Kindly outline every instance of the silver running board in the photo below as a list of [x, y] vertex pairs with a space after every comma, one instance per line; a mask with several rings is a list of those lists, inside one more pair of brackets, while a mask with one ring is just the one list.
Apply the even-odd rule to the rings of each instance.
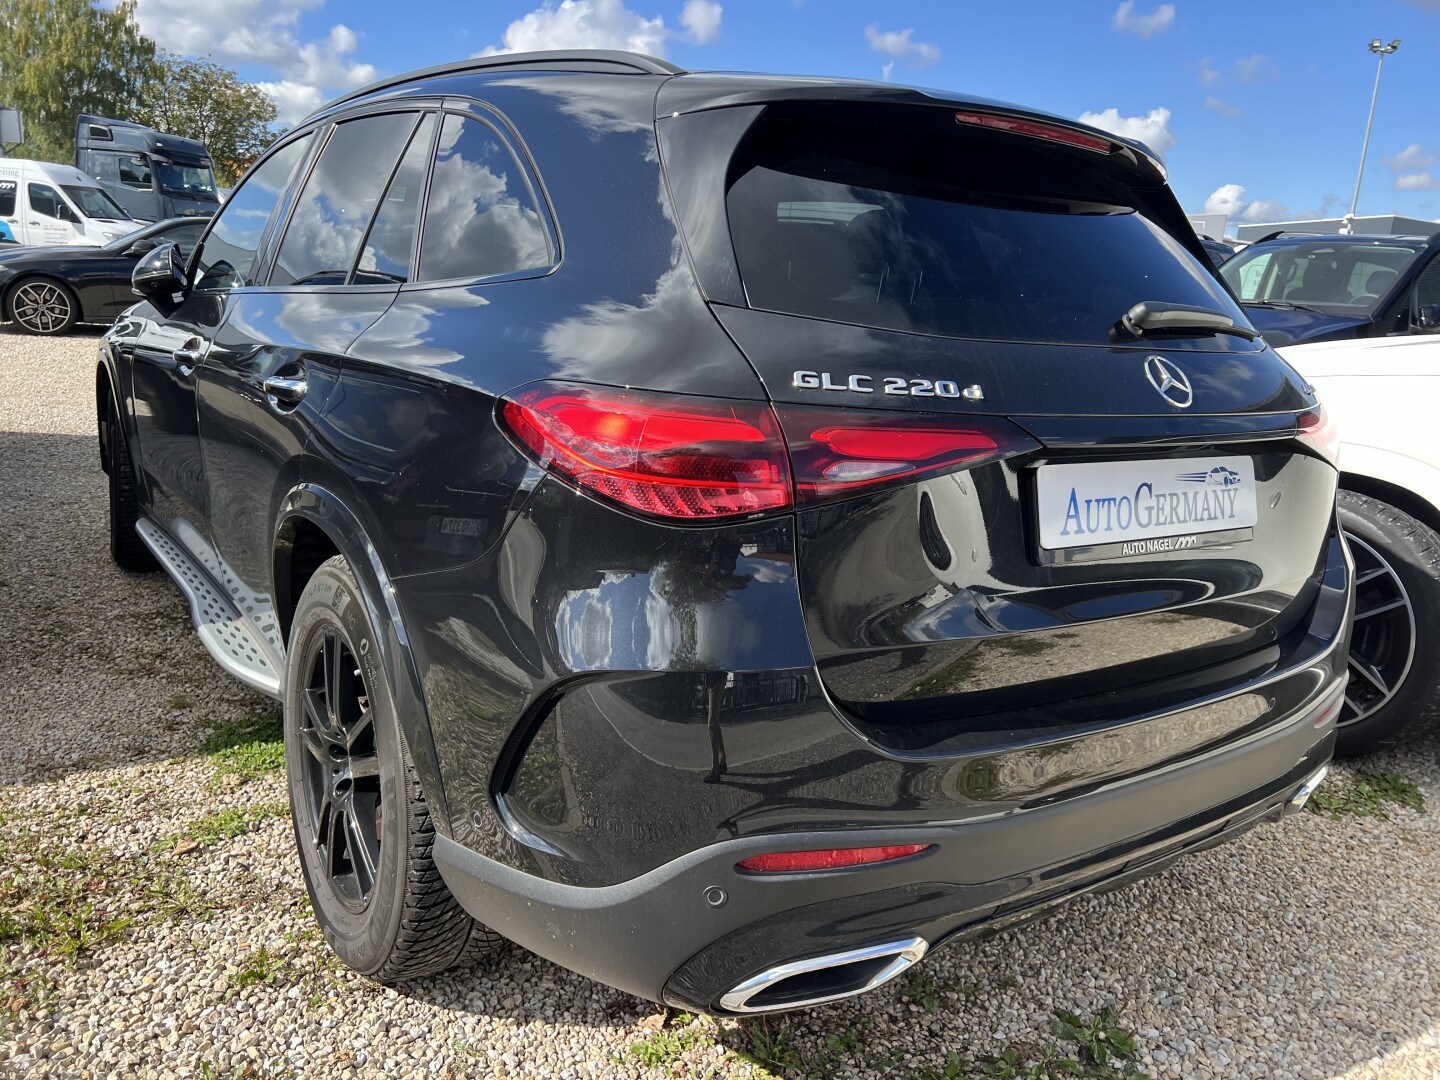
[[188, 552], [179, 547], [163, 530], [146, 518], [136, 521], [136, 532], [187, 597], [198, 636], [209, 653], [229, 673], [249, 686], [273, 698], [281, 698], [281, 661], [229, 598], [222, 592]]

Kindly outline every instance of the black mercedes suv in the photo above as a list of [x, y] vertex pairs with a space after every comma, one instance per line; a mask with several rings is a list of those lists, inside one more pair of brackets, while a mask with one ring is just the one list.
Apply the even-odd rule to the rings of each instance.
[[1335, 519], [1334, 437], [1310, 389], [1262, 342], [1212, 270], [1156, 159], [1141, 144], [1011, 105], [865, 82], [688, 73], [643, 55], [585, 52], [489, 57], [393, 79], [342, 98], [286, 135], [252, 167], [186, 263], [162, 247], [135, 268], [138, 303], [105, 335], [96, 380], [101, 459], [110, 481], [113, 555], [124, 568], [164, 567], [188, 596], [201, 640], [231, 673], [283, 702], [295, 836], [315, 913], [335, 951], [356, 969], [388, 981], [434, 972], [488, 950], [501, 934], [558, 963], [643, 997], [727, 1015], [834, 1001], [884, 983], [939, 944], [990, 933], [1297, 809], [1326, 770], [1343, 690], [1350, 570]]

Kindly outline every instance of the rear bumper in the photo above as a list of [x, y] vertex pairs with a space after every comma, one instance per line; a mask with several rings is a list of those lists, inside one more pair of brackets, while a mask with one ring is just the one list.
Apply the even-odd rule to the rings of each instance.
[[[958, 823], [785, 833], [746, 837], [705, 846], [622, 883], [586, 888], [544, 880], [482, 856], [447, 838], [437, 837], [434, 856], [458, 901], [481, 921], [535, 953], [589, 977], [652, 1000], [724, 1014], [719, 998], [740, 984], [783, 962], [918, 936], [929, 944], [982, 935], [1045, 912], [1066, 899], [1151, 874], [1181, 854], [1216, 844], [1259, 822], [1283, 816], [1292, 797], [1331, 757], [1343, 673], [1342, 636], [1309, 667], [1316, 687], [1301, 708], [1247, 736], [1149, 773], [1071, 798]], [[930, 843], [931, 849], [908, 859], [851, 870], [760, 876], [736, 870], [738, 860], [774, 850]]]

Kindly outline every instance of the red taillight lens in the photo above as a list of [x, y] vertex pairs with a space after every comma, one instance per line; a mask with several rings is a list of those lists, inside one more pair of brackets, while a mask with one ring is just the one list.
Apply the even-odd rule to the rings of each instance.
[[849, 497], [877, 484], [914, 480], [961, 469], [1037, 447], [1035, 440], [1013, 425], [997, 418], [949, 418], [932, 414], [916, 415], [896, 411], [813, 409], [779, 406], [777, 410], [791, 455], [797, 506]]
[[870, 847], [779, 852], [757, 856], [743, 860], [736, 864], [740, 869], [756, 872], [799, 872], [843, 868], [894, 860], [917, 854], [933, 846], [928, 844], [914, 844]]
[[1321, 404], [1316, 409], [1301, 416], [1298, 422], [1298, 439], [1333, 465], [1338, 465], [1340, 452], [1340, 435], [1338, 427]]
[[706, 520], [745, 516], [790, 507], [791, 487], [786, 452], [773, 414], [768, 405], [748, 402], [727, 402], [662, 394], [558, 385], [544, 385], [524, 390], [502, 404], [502, 423], [539, 461], [586, 489], [645, 513], [679, 520]]
[[957, 112], [954, 117], [957, 123], [978, 126], [1041, 138], [1107, 154], [1114, 151], [1115, 144], [1102, 138], [1056, 125], [1036, 121], [985, 113]]

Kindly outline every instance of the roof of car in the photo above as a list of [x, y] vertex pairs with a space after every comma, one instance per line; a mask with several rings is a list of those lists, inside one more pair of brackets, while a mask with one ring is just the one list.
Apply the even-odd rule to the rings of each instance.
[[1250, 245], [1295, 245], [1319, 242], [1345, 244], [1391, 244], [1424, 245], [1432, 241], [1440, 241], [1440, 231], [1429, 236], [1409, 234], [1373, 234], [1311, 233], [1287, 231], [1263, 237]]

